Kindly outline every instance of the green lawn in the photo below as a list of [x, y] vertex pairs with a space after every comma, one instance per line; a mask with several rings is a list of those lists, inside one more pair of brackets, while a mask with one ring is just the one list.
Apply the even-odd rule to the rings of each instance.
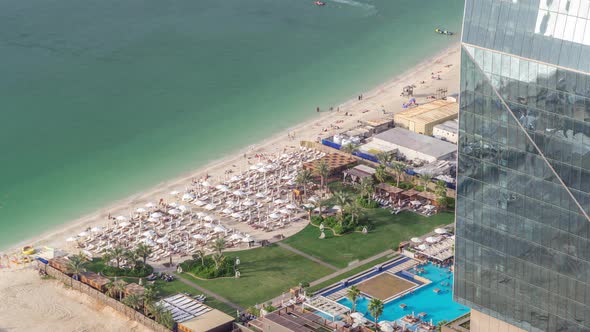
[[239, 269], [242, 275], [240, 279], [229, 278], [210, 280], [198, 280], [185, 272], [182, 276], [213, 292], [218, 294], [243, 307], [251, 306], [271, 299], [297, 285], [302, 281], [311, 282], [334, 271], [277, 246], [272, 246], [236, 252], [227, 252], [227, 259], [234, 259], [238, 256], [241, 262]]
[[365, 217], [370, 219], [374, 227], [368, 234], [352, 233], [336, 237], [329, 231], [325, 232], [327, 238], [319, 240], [320, 233], [318, 228], [310, 225], [297, 234], [284, 240], [285, 243], [335, 266], [340, 267], [346, 267], [348, 263], [357, 259], [361, 260], [396, 246], [402, 241], [406, 241], [415, 236], [419, 236], [432, 231], [437, 227], [452, 223], [454, 219], [454, 213], [442, 213], [427, 218], [411, 212], [403, 212], [397, 215], [392, 215], [388, 209], [378, 209], [365, 210]]

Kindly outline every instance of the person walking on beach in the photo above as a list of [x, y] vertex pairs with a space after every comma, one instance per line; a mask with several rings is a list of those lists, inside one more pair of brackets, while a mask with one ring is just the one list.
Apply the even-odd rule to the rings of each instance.
[[316, 107], [316, 112], [320, 112], [320, 107], [318, 107], [320, 106]]

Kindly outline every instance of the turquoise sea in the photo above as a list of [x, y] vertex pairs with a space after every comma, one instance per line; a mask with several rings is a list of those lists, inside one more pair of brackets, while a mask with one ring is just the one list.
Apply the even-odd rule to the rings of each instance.
[[462, 0], [326, 0], [327, 6], [317, 8], [311, 0], [172, 0], [168, 1], [144, 0], [32, 0], [20, 1], [0, 0], [0, 250], [122, 198], [184, 173], [315, 115], [315, 106], [326, 108], [346, 100], [402, 72], [458, 40], [458, 36], [446, 37], [432, 32], [438, 26], [459, 32], [463, 8]]

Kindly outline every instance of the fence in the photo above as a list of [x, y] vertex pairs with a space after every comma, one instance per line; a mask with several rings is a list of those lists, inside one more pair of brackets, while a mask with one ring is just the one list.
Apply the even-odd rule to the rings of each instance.
[[95, 289], [83, 283], [72, 278], [58, 270], [48, 265], [39, 262], [38, 264], [40, 269], [45, 270], [47, 274], [51, 276], [76, 290], [88, 295], [100, 302], [111, 307], [128, 318], [137, 321], [153, 331], [160, 332], [169, 332], [170, 330], [139, 312], [133, 309]]

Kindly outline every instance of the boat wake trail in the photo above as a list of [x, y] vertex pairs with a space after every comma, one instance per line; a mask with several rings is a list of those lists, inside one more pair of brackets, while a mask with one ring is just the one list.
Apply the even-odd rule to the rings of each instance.
[[367, 3], [364, 3], [352, 0], [332, 0], [333, 2], [345, 5], [361, 8], [367, 11], [369, 16], [377, 13], [377, 10], [375, 6]]

